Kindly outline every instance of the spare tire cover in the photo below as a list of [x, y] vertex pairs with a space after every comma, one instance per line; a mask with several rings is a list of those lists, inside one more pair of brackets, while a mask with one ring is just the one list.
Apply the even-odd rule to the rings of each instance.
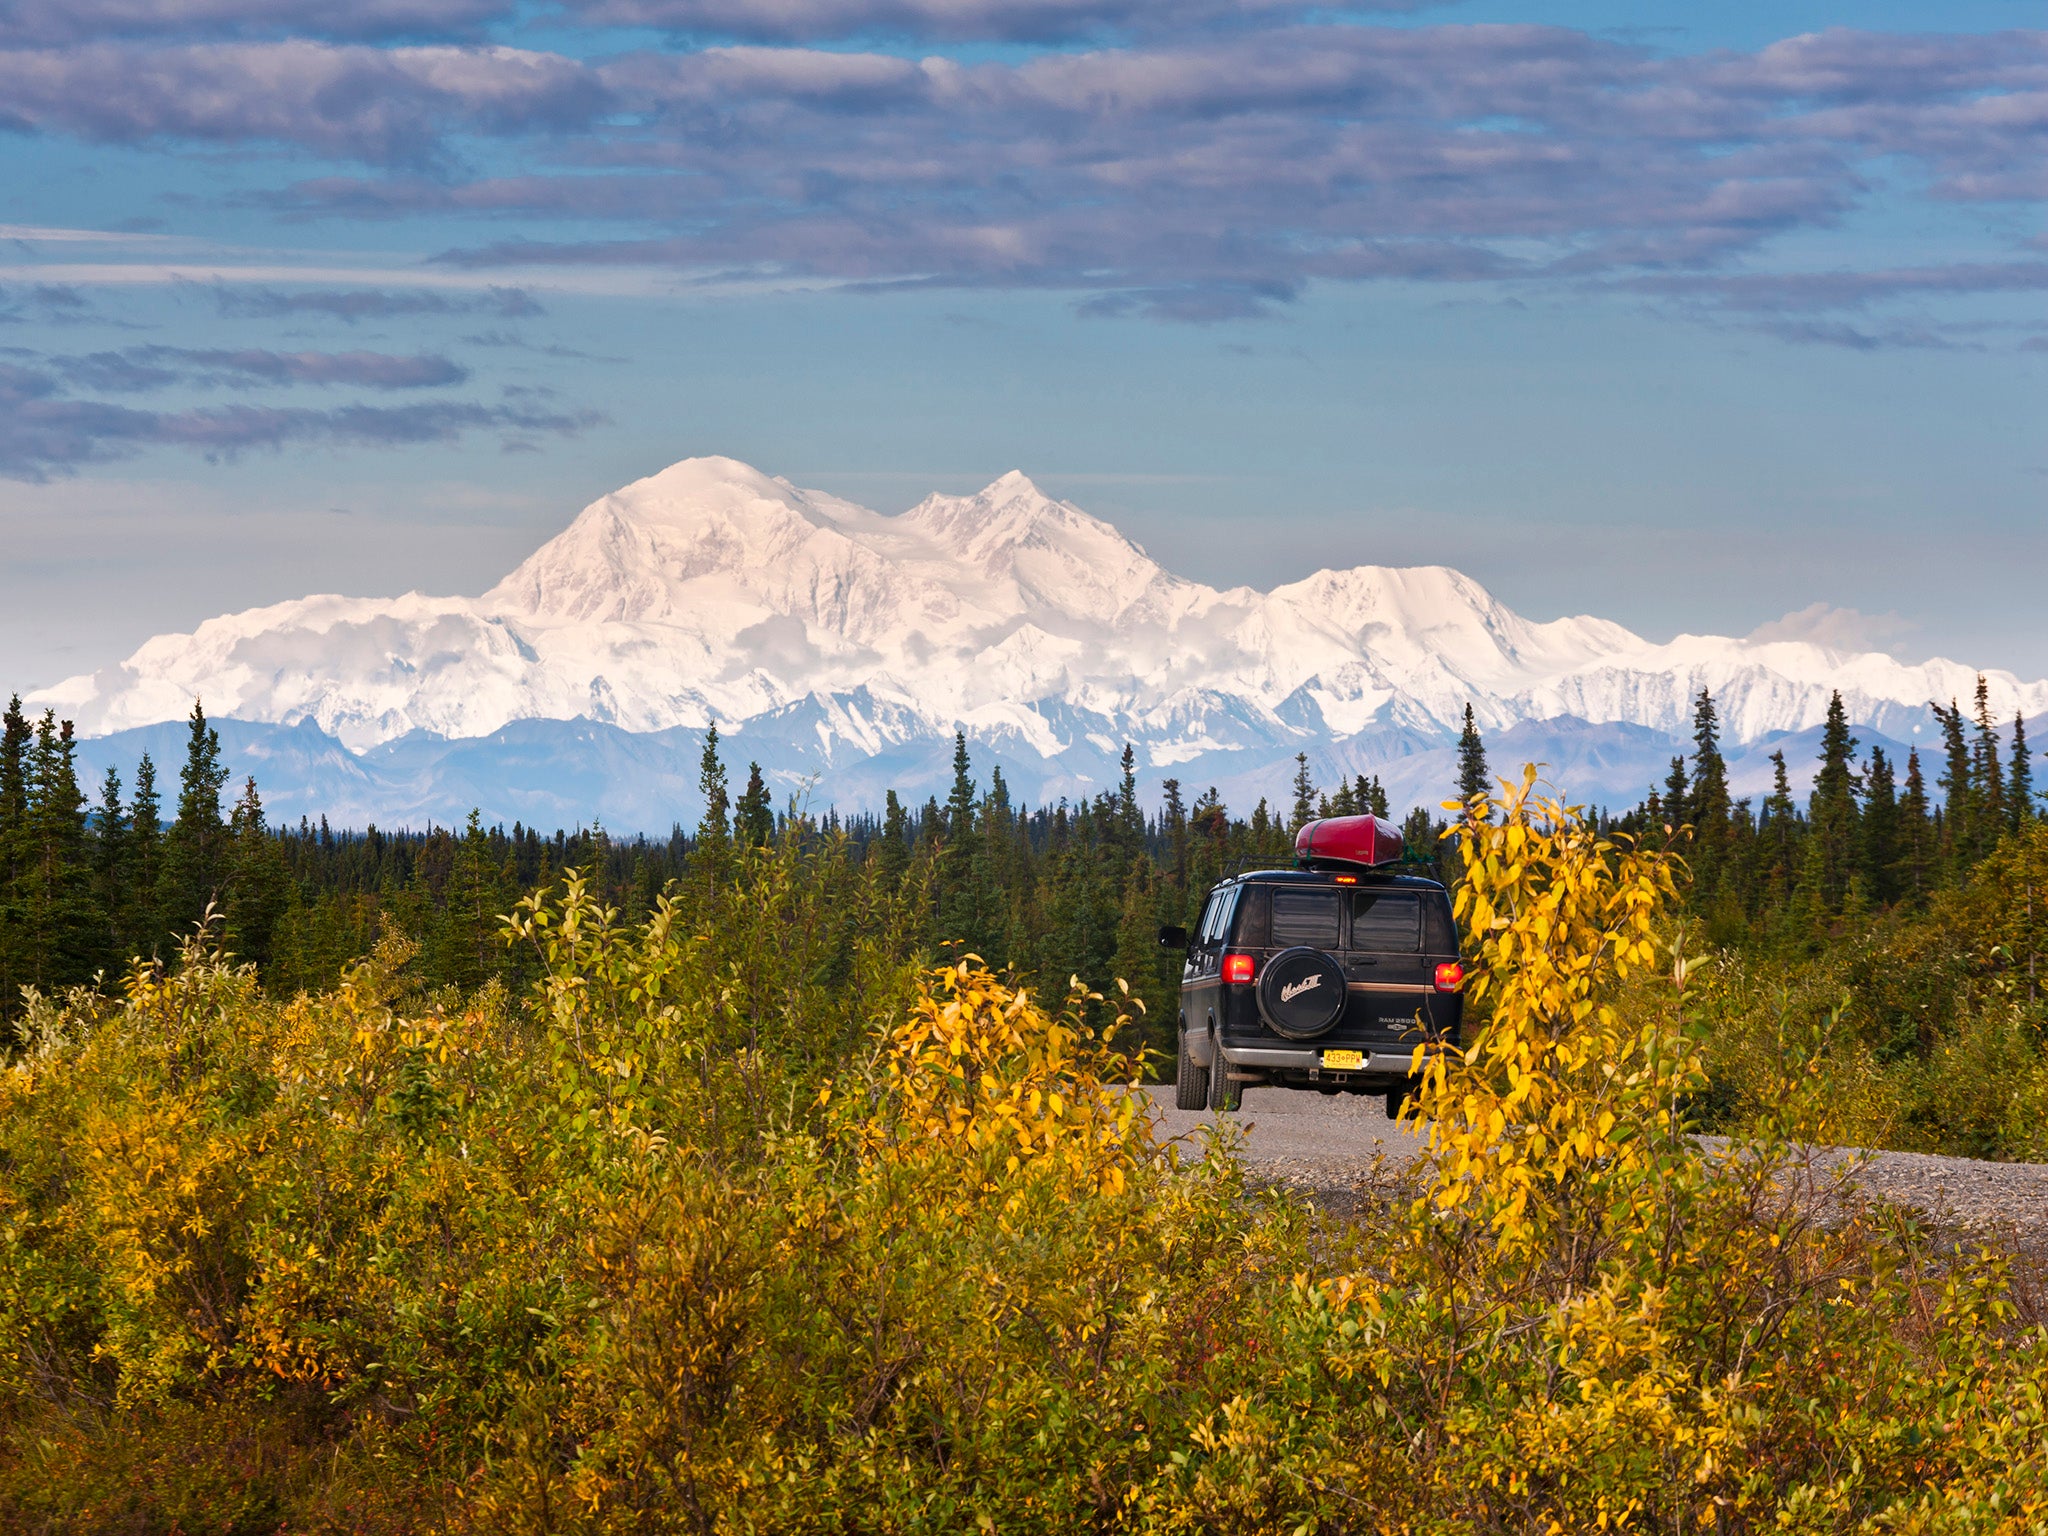
[[1342, 1017], [1347, 999], [1345, 975], [1337, 961], [1327, 953], [1308, 947], [1286, 949], [1266, 962], [1255, 990], [1260, 1012], [1268, 1026], [1283, 1037], [1294, 1040], [1307, 1040], [1325, 1033]]

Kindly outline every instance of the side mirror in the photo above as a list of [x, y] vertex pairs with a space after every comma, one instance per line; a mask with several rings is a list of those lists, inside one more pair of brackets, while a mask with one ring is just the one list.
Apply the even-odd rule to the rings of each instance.
[[1164, 925], [1159, 929], [1158, 942], [1162, 948], [1186, 950], [1189, 944], [1189, 936], [1186, 929], [1178, 925]]

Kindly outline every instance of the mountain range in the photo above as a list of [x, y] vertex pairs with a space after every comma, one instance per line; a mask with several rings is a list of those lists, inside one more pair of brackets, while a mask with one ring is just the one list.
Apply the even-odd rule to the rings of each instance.
[[[221, 721], [230, 767], [256, 775], [274, 815], [325, 814], [337, 825], [451, 823], [477, 806], [488, 819], [661, 832], [697, 817], [696, 766], [705, 727], [716, 722], [737, 771], [758, 760], [779, 794], [847, 810], [875, 806], [891, 786], [918, 800], [948, 783], [954, 730], [967, 732], [980, 774], [999, 762], [1017, 797], [1036, 803], [1106, 787], [1128, 740], [1150, 798], [1169, 774], [1193, 792], [1215, 783], [1235, 808], [1284, 793], [1302, 751], [1321, 782], [1376, 772], [1399, 804], [1436, 802], [1454, 782], [1453, 743], [1468, 703], [1500, 768], [1536, 759], [1573, 798], [1633, 804], [1688, 744], [1693, 698], [1705, 686], [1718, 702], [1738, 794], [1764, 788], [1773, 745], [1804, 769], [1831, 691], [1839, 690], [1864, 742], [1929, 742], [1929, 699], [1970, 698], [1977, 669], [1788, 642], [1687, 635], [1659, 644], [1593, 616], [1532, 623], [1449, 567], [1331, 569], [1271, 590], [1215, 589], [1171, 574], [1111, 525], [1010, 472], [972, 496], [934, 495], [894, 516], [795, 485], [728, 458], [690, 458], [600, 499], [481, 597], [304, 598], [208, 620], [191, 633], [155, 636], [121, 663], [30, 695], [79, 725], [84, 763], [130, 769], [141, 749], [172, 765], [194, 697]], [[2048, 683], [1989, 672], [1991, 705], [2002, 718], [2048, 709]]]

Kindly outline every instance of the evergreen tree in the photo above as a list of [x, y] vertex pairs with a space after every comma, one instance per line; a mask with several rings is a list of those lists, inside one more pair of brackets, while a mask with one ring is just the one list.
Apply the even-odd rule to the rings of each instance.
[[256, 964], [266, 975], [273, 959], [276, 928], [288, 904], [290, 878], [281, 846], [268, 829], [255, 778], [250, 775], [229, 819], [231, 839], [230, 872], [224, 905], [226, 948], [239, 959]]
[[1842, 698], [1838, 691], [1832, 693], [1823, 729], [1820, 763], [1809, 802], [1806, 887], [1823, 913], [1840, 913], [1859, 863], [1859, 812], [1857, 796], [1861, 781], [1851, 765], [1858, 743], [1850, 733]]
[[1286, 828], [1287, 836], [1291, 838], [1309, 821], [1317, 816], [1316, 789], [1310, 770], [1306, 752], [1296, 754], [1297, 771], [1293, 781], [1293, 803], [1290, 818]]
[[1475, 797], [1488, 793], [1492, 787], [1484, 744], [1477, 726], [1472, 706], [1468, 703], [1464, 708], [1463, 727], [1458, 748], [1458, 799], [1468, 805]]
[[1898, 866], [1901, 856], [1899, 807], [1897, 801], [1894, 767], [1880, 746], [1874, 745], [1865, 779], [1865, 793], [1861, 819], [1862, 837], [1860, 876], [1865, 891], [1873, 902], [1888, 906], [1898, 898]]
[[774, 840], [775, 816], [759, 763], [750, 761], [747, 784], [735, 808], [734, 821], [734, 835], [743, 845], [757, 848], [765, 847]]
[[121, 799], [122, 782], [118, 771], [110, 764], [103, 777], [93, 841], [92, 869], [96, 897], [106, 923], [105, 948], [115, 962], [128, 959], [127, 938], [133, 926], [129, 874], [131, 860], [129, 818]]
[[1719, 889], [1728, 855], [1731, 808], [1725, 761], [1718, 745], [1718, 714], [1709, 690], [1702, 686], [1694, 704], [1692, 776], [1686, 819], [1694, 828], [1691, 862], [1694, 898], [1703, 907], [1710, 903]]
[[1387, 795], [1377, 775], [1369, 776], [1359, 775], [1356, 780], [1355, 791], [1356, 803], [1361, 814], [1371, 814], [1384, 819], [1391, 819], [1391, 813]]
[[19, 989], [32, 981], [28, 951], [31, 941], [21, 905], [30, 834], [28, 819], [28, 760], [33, 733], [24, 714], [18, 694], [11, 698], [0, 731], [0, 1017], [13, 1017], [19, 1002]]
[[190, 723], [187, 759], [181, 773], [177, 819], [164, 837], [160, 905], [162, 918], [177, 935], [190, 930], [223, 895], [228, 868], [229, 836], [219, 797], [228, 773], [220, 761], [219, 735], [208, 725], [200, 704], [196, 700]]
[[731, 805], [726, 771], [718, 752], [719, 736], [714, 722], [708, 727], [700, 757], [699, 791], [704, 801], [704, 809], [698, 827], [692, 864], [710, 889], [715, 890], [726, 872], [730, 859], [732, 831], [730, 816]]
[[96, 898], [86, 832], [85, 800], [76, 778], [75, 745], [70, 722], [59, 724], [48, 710], [36, 726], [27, 759], [25, 857], [17, 882], [17, 903], [25, 939], [21, 982], [47, 991], [88, 983], [106, 964], [108, 953], [105, 915]]
[[1980, 673], [1976, 678], [1975, 707], [1976, 738], [1972, 752], [1973, 799], [1978, 813], [1970, 853], [1973, 861], [1987, 854], [2007, 825], [2005, 772], [2002, 767], [1998, 731], [1990, 712], [1987, 678]]
[[125, 927], [120, 948], [124, 958], [160, 954], [165, 927], [157, 899], [162, 867], [162, 832], [155, 766], [146, 751], [138, 763], [134, 795], [130, 810], [124, 879], [129, 896]]
[[1788, 767], [1781, 749], [1770, 754], [1774, 769], [1773, 792], [1763, 806], [1759, 829], [1761, 850], [1765, 863], [1761, 883], [1765, 897], [1771, 907], [1782, 910], [1789, 903], [1800, 845], [1800, 828], [1789, 784]]
[[[1178, 897], [1185, 898], [1190, 876], [1190, 842], [1188, 822], [1180, 782], [1177, 778], [1166, 778], [1162, 784], [1164, 799], [1164, 829], [1170, 865], [1169, 874], [1172, 887]], [[1179, 922], [1177, 904], [1174, 917], [1169, 922]]]
[[892, 886], [902, 878], [910, 863], [909, 829], [907, 815], [896, 791], [892, 788], [886, 792], [884, 821], [879, 836], [872, 846], [871, 855], [881, 876]]
[[490, 837], [482, 828], [479, 810], [471, 810], [450, 867], [444, 906], [430, 945], [433, 968], [442, 979], [469, 991], [500, 970], [506, 950], [498, 938], [499, 919], [513, 904], [503, 869], [493, 855]]
[[1942, 728], [1945, 752], [1945, 768], [1938, 781], [1945, 793], [1944, 844], [1942, 851], [1953, 875], [1971, 862], [1978, 818], [1971, 755], [1960, 708], [1953, 699], [1945, 711], [1939, 704], [1930, 704]]
[[953, 759], [953, 781], [946, 806], [945, 833], [948, 842], [965, 857], [972, 847], [974, 835], [974, 811], [976, 800], [976, 786], [971, 777], [971, 762], [963, 731], [957, 731]]
[[2035, 815], [2030, 750], [2026, 740], [2024, 715], [2016, 712], [2013, 723], [2012, 758], [2006, 798], [2009, 823], [2013, 830], [2019, 830]]
[[1675, 831], [1685, 823], [1690, 802], [1690, 789], [1684, 756], [1673, 756], [1664, 789], [1663, 804], [1665, 820]]
[[1122, 853], [1134, 857], [1145, 851], [1145, 821], [1138, 802], [1134, 747], [1126, 741], [1120, 759], [1121, 772], [1116, 804], [1116, 839]]
[[1905, 899], [1917, 902], [1923, 900], [1933, 881], [1937, 846], [1934, 827], [1929, 816], [1929, 799], [1917, 750], [1909, 750], [1905, 785], [1898, 801], [1898, 857], [1895, 869], [1895, 887]]

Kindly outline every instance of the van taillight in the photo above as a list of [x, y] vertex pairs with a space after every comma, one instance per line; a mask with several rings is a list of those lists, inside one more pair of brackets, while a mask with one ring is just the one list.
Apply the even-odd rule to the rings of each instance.
[[1250, 954], [1234, 953], [1224, 956], [1222, 967], [1222, 978], [1226, 983], [1249, 984], [1256, 978], [1256, 958]]
[[1464, 967], [1458, 962], [1453, 961], [1440, 964], [1435, 968], [1434, 983], [1436, 990], [1443, 992], [1455, 992], [1460, 988], [1465, 976]]

